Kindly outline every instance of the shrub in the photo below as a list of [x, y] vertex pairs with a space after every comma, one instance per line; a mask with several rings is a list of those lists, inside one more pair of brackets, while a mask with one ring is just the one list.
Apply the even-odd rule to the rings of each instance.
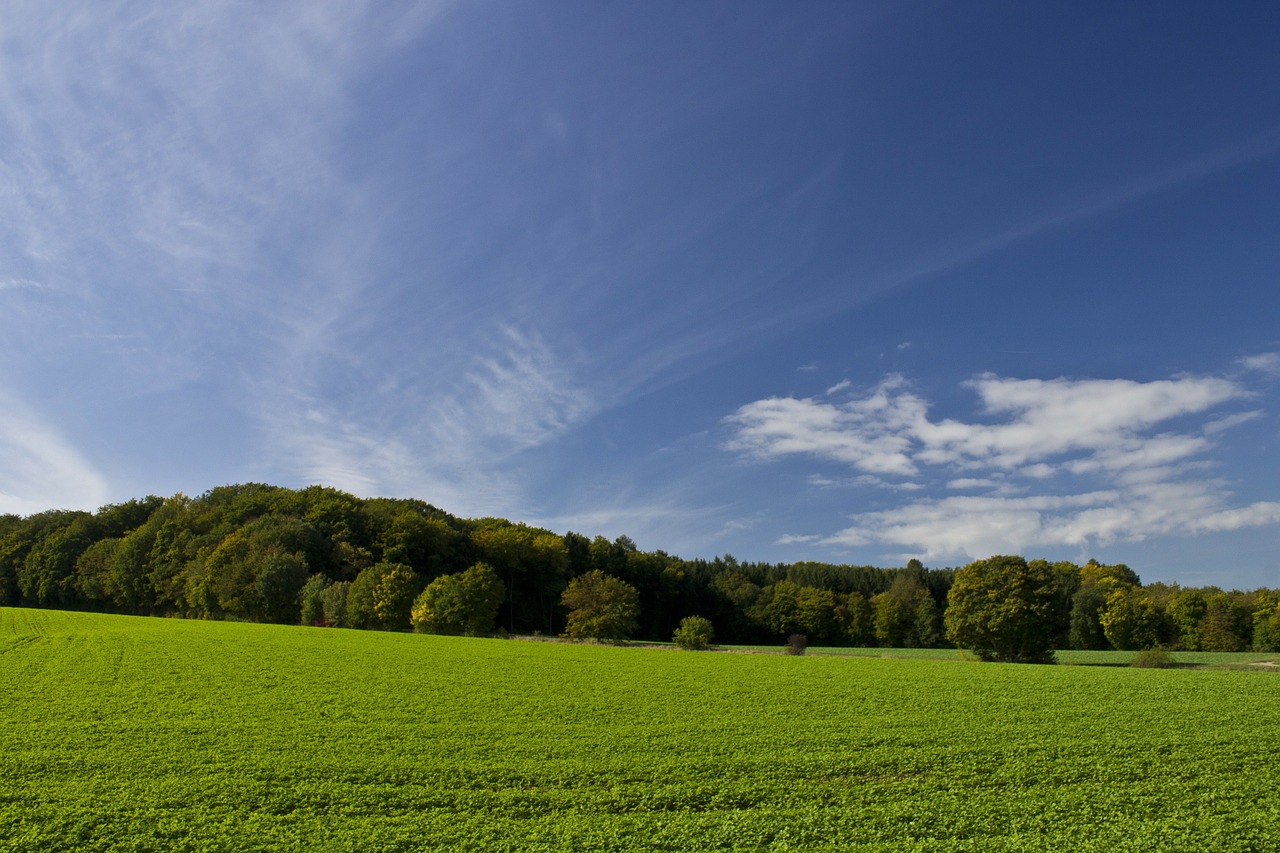
[[1175, 663], [1168, 651], [1159, 646], [1139, 651], [1130, 662], [1129, 666], [1139, 668], [1168, 668], [1173, 667]]
[[785, 649], [786, 654], [791, 655], [804, 655], [806, 651], [808, 643], [808, 639], [806, 635], [800, 634], [791, 634], [788, 639]]
[[688, 650], [709, 650], [714, 633], [712, 624], [709, 620], [699, 616], [684, 617], [673, 636], [673, 640], [680, 648]]

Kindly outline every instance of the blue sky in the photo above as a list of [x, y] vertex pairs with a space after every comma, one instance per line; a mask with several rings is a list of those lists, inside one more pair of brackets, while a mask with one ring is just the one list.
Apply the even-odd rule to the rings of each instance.
[[12, 0], [0, 17], [0, 511], [26, 513], [251, 481], [332, 485], [360, 495], [418, 496], [461, 516], [496, 515], [694, 556], [947, 566], [996, 553], [1129, 563], [1144, 579], [1244, 587], [1280, 583], [1280, 15], [1267, 3], [359, 3], [47, 3]]

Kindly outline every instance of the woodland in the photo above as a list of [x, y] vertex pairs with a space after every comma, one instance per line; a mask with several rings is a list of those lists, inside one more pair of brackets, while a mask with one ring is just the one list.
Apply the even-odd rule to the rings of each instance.
[[[968, 646], [983, 622], [973, 619], [972, 603], [999, 597], [1009, 613], [1021, 608], [1012, 590], [1034, 579], [1040, 610], [1030, 627], [1039, 649], [1167, 649], [1197, 651], [1280, 651], [1280, 589], [1244, 591], [1143, 582], [1128, 566], [995, 557], [960, 568], [926, 568], [917, 560], [892, 568], [804, 562], [785, 564], [740, 561], [727, 554], [708, 561], [639, 549], [631, 539], [560, 533], [498, 518], [463, 519], [417, 499], [361, 498], [323, 485], [297, 489], [251, 483], [217, 487], [199, 496], [148, 497], [86, 511], [52, 510], [27, 516], [0, 515], [0, 605], [129, 614], [475, 635], [533, 635], [669, 641], [696, 616], [719, 644], [775, 644], [800, 635], [813, 645], [904, 647]], [[615, 619], [605, 618], [610, 603], [620, 608]], [[998, 585], [987, 596], [981, 583]]]

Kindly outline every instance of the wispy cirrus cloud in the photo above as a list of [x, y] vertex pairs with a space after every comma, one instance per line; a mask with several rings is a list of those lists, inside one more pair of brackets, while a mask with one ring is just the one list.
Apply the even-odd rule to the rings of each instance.
[[[261, 432], [274, 460], [295, 459], [306, 465], [280, 473], [289, 483], [331, 470], [345, 472], [342, 482], [375, 488], [383, 471], [406, 471], [410, 450], [398, 446], [397, 436], [363, 430], [369, 423], [319, 389], [336, 364], [362, 366], [367, 346], [353, 345], [349, 333], [376, 278], [373, 261], [379, 219], [364, 190], [338, 156], [356, 106], [351, 82], [386, 61], [387, 54], [428, 29], [445, 3], [289, 2], [250, 7], [209, 2], [178, 4], [73, 2], [54, 5], [16, 0], [5, 8], [0, 40], [0, 272], [0, 341], [16, 387], [68, 386], [65, 407], [94, 408], [116, 399], [189, 391], [177, 406], [205, 408], [204, 388], [218, 386], [246, 432]], [[47, 375], [59, 361], [75, 365], [75, 378]], [[311, 447], [305, 454], [278, 454], [295, 439]], [[201, 454], [217, 454], [217, 437], [203, 436]], [[123, 440], [118, 455], [146, 451]], [[236, 469], [266, 467], [237, 457]], [[26, 358], [34, 350], [57, 358]]]
[[[1228, 485], [1205, 474], [1215, 435], [1258, 416], [1256, 412], [1214, 414], [1219, 407], [1251, 397], [1247, 388], [1226, 378], [1186, 376], [1146, 382], [1120, 379], [1015, 379], [985, 374], [964, 384], [979, 397], [982, 420], [931, 419], [928, 404], [902, 376], [892, 376], [853, 398], [772, 398], [747, 404], [725, 420], [733, 431], [726, 448], [762, 460], [800, 456], [846, 464], [861, 473], [860, 482], [905, 483], [981, 494], [919, 498], [889, 509], [854, 514], [853, 525], [820, 540], [834, 546], [890, 546], [933, 558], [1024, 550], [1030, 547], [1073, 546], [1140, 540], [1162, 534], [1193, 534], [1280, 523], [1280, 501], [1233, 506]], [[808, 541], [793, 534], [786, 541]]]
[[29, 514], [52, 508], [93, 509], [104, 503], [107, 492], [105, 477], [61, 433], [48, 419], [0, 388], [0, 513]]
[[554, 440], [597, 410], [597, 400], [579, 381], [571, 365], [536, 334], [506, 326], [493, 335], [490, 347], [464, 362], [456, 379], [424, 387], [403, 381], [404, 377], [393, 372], [354, 398], [337, 403], [302, 393], [279, 405], [268, 426], [272, 449], [289, 471], [301, 472], [307, 480], [329, 483], [362, 494], [399, 494], [423, 497], [464, 515], [488, 514], [522, 502], [520, 471], [511, 461], [517, 454]]

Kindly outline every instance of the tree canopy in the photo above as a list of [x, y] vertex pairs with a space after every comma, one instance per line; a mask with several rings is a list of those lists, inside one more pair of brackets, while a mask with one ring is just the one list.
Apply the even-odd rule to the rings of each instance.
[[432, 581], [415, 600], [412, 611], [411, 620], [415, 630], [422, 633], [455, 634], [478, 636], [492, 631], [496, 615], [505, 595], [505, 587], [491, 565], [481, 562], [458, 574], [441, 576]]
[[[418, 499], [362, 498], [319, 485], [297, 490], [257, 483], [219, 486], [199, 496], [148, 497], [102, 507], [95, 512], [52, 510], [27, 516], [0, 515], [0, 605], [99, 610], [124, 613], [408, 630], [413, 605], [439, 578], [454, 578], [433, 588], [460, 591], [463, 577], [480, 562], [489, 565], [503, 593], [485, 596], [487, 619], [450, 616], [436, 628], [461, 633], [487, 633], [497, 626], [512, 634], [603, 633], [563, 598], [569, 587], [594, 571], [609, 576], [634, 591], [633, 625], [615, 635], [669, 641], [684, 618], [696, 613], [714, 623], [718, 643], [773, 645], [796, 632], [821, 645], [939, 646], [949, 641], [942, 628], [973, 621], [960, 610], [944, 619], [957, 568], [927, 568], [914, 559], [900, 569], [805, 562], [774, 564], [721, 557], [694, 560], [640, 548], [631, 538], [560, 533], [500, 518], [465, 519]], [[1142, 583], [1133, 569], [1091, 561], [1082, 566], [1036, 561], [1027, 570], [1056, 578], [1059, 606], [1071, 619], [1050, 630], [1049, 648], [1141, 648], [1154, 645], [1191, 650], [1272, 649], [1280, 644], [1280, 594], [1273, 590], [1247, 592]], [[1012, 582], [988, 590], [1011, 611], [1024, 607], [1022, 588]]]
[[639, 596], [635, 588], [623, 581], [597, 569], [575, 578], [568, 586], [562, 597], [562, 605], [568, 609], [565, 635], [574, 639], [598, 639], [621, 640], [629, 638], [638, 627]]
[[1020, 556], [995, 556], [969, 564], [958, 571], [949, 593], [945, 621], [947, 638], [960, 647], [969, 649], [985, 661], [1053, 663], [1055, 645], [1066, 624], [1067, 613], [1063, 600], [1060, 577], [1053, 566], [1042, 560], [1028, 562]]

